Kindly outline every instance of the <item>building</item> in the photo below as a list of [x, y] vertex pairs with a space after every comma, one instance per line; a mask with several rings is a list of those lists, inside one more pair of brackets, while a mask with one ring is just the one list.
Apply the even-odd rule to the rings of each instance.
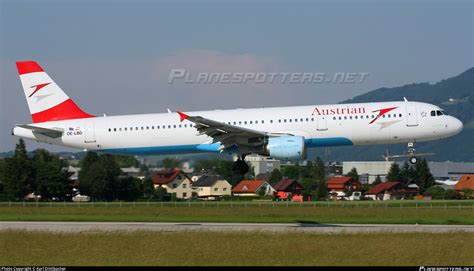
[[351, 168], [356, 168], [358, 173], [360, 177], [360, 182], [364, 184], [369, 184], [373, 183], [378, 174], [383, 182], [384, 181], [390, 168], [394, 161], [351, 161], [349, 162], [343, 162], [342, 164], [343, 175], [347, 174], [353, 169]]
[[289, 179], [283, 179], [274, 185], [274, 189], [278, 192], [285, 192], [290, 193], [293, 195], [301, 195], [304, 188], [302, 185], [295, 180]]
[[[401, 168], [405, 161], [348, 161], [343, 163], [343, 175], [347, 174], [352, 168], [356, 168], [360, 177], [359, 179], [363, 184], [368, 183], [373, 183], [378, 174], [383, 182], [386, 180], [386, 176], [392, 164], [397, 163]], [[469, 174], [474, 174], [474, 162], [428, 162], [428, 165], [434, 178], [438, 180], [458, 180], [462, 175]]]
[[413, 197], [419, 194], [419, 190], [417, 186], [410, 185], [404, 188], [401, 183], [397, 182], [382, 182], [367, 191], [364, 195], [365, 197], [370, 198], [374, 200], [385, 200], [404, 199]]
[[290, 196], [295, 202], [295, 198], [298, 202], [301, 198], [302, 201], [302, 193], [304, 189], [304, 188], [301, 184], [294, 180], [290, 179], [283, 179], [278, 182], [278, 183], [274, 185], [274, 190], [275, 188], [276, 192], [274, 195], [275, 198], [283, 200], [287, 200]]
[[243, 180], [235, 186], [232, 190], [233, 195], [236, 196], [257, 196], [261, 194], [259, 193], [263, 193], [264, 195], [273, 196], [274, 192], [276, 191], [268, 182], [260, 180]]
[[458, 180], [464, 175], [469, 174], [474, 175], [474, 162], [427, 162], [431, 172], [435, 179], [444, 180], [450, 179], [451, 180]]
[[454, 190], [460, 194], [462, 195], [464, 194], [463, 190], [468, 189], [469, 189], [472, 191], [473, 191], [470, 196], [470, 197], [474, 197], [474, 174], [465, 174], [467, 175], [463, 175], [455, 186], [454, 185]]
[[279, 160], [276, 160], [270, 157], [266, 157], [257, 155], [249, 155], [245, 157], [245, 161], [247, 161], [254, 170], [255, 176], [256, 176], [263, 173], [270, 173], [275, 169], [281, 170], [280, 169], [280, 165], [281, 165]]
[[166, 169], [158, 171], [152, 178], [155, 189], [159, 187], [162, 187], [166, 189], [168, 193], [172, 194], [174, 193], [178, 199], [190, 199], [199, 195], [193, 187], [193, 183], [189, 176], [180, 169], [176, 168], [174, 169]]
[[353, 179], [352, 177], [336, 176], [337, 177], [332, 177], [327, 180], [326, 185], [327, 188], [330, 192], [333, 191], [348, 193], [355, 191], [360, 191], [361, 189], [362, 184], [358, 181]]
[[123, 175], [127, 176], [132, 177], [143, 179], [144, 179], [145, 176], [144, 175], [140, 176], [140, 169], [135, 167], [129, 167], [125, 168], [121, 168]]
[[232, 192], [232, 188], [231, 184], [224, 179], [217, 175], [204, 175], [200, 177], [194, 182], [193, 181], [193, 186], [197, 192], [199, 198], [205, 198], [203, 199], [213, 200], [221, 198], [225, 196], [230, 196]]

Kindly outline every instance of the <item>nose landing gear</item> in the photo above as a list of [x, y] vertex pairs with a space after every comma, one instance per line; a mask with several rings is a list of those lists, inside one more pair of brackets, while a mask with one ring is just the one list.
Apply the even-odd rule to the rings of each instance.
[[413, 165], [414, 165], [418, 162], [418, 158], [415, 155], [415, 150], [416, 152], [415, 146], [415, 142], [410, 142], [407, 144], [409, 157], [409, 162]]

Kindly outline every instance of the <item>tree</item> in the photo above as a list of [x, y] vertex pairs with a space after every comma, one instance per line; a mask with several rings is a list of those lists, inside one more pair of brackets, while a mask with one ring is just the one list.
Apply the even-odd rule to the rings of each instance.
[[326, 186], [326, 182], [325, 179], [323, 179], [318, 181], [316, 193], [316, 197], [318, 200], [325, 199], [327, 197], [328, 193]]
[[417, 175], [415, 169], [411, 166], [409, 164], [406, 160], [402, 167], [400, 173], [399, 181], [405, 186], [409, 184], [416, 179]]
[[395, 181], [399, 182], [400, 181], [401, 173], [400, 175], [401, 171], [399, 166], [397, 163], [393, 163], [390, 168], [386, 178], [388, 182], [389, 181]]
[[281, 171], [278, 169], [274, 169], [271, 173], [269, 179], [269, 183], [272, 185], [274, 185], [279, 182], [279, 181], [283, 179]]
[[382, 183], [382, 181], [380, 177], [380, 175], [377, 175], [373, 183], [372, 182], [372, 186], [375, 186], [381, 183]]
[[444, 199], [446, 190], [439, 186], [433, 186], [429, 188], [424, 192], [425, 195], [429, 195], [430, 196], [434, 199]]
[[[164, 187], [160, 186], [155, 189], [155, 197], [159, 199], [161, 201], [163, 201], [167, 193], [167, 191]], [[174, 193], [173, 193], [174, 195], [176, 194]]]
[[346, 175], [347, 177], [351, 177], [353, 179], [358, 181], [359, 179], [359, 175], [356, 168], [355, 167], [351, 169]]
[[473, 193], [473, 190], [469, 188], [465, 188], [462, 190], [462, 194], [464, 198], [469, 199]]
[[84, 157], [83, 166], [79, 175], [79, 189], [81, 194], [85, 194], [97, 199], [106, 200], [112, 200], [116, 199], [117, 187], [117, 180], [121, 172], [120, 168], [116, 162], [112, 155], [106, 154], [98, 156], [94, 152]]
[[135, 200], [141, 196], [142, 194], [142, 189], [141, 180], [130, 176], [125, 176], [127, 177], [119, 177], [117, 181], [117, 190], [116, 195], [117, 199], [127, 201], [131, 201]]
[[124, 168], [127, 167], [139, 167], [140, 165], [139, 161], [136, 158], [136, 157], [128, 155], [113, 155], [114, 158], [119, 166]]
[[286, 177], [290, 179], [294, 179], [296, 180], [299, 178], [300, 174], [299, 166], [297, 165], [283, 165], [281, 169], [283, 177]]
[[320, 157], [319, 156], [315, 158], [313, 169], [313, 176], [316, 180], [320, 181], [325, 179], [325, 168], [324, 163]]
[[94, 152], [87, 152], [86, 156], [83, 158], [79, 164], [81, 166], [81, 170], [78, 178], [79, 182], [78, 187], [81, 194], [86, 195], [92, 196], [93, 184], [94, 181], [97, 177], [98, 171], [99, 173], [99, 168], [95, 165], [99, 163], [99, 156]]
[[151, 199], [155, 194], [155, 190], [153, 182], [154, 181], [150, 178], [145, 178], [142, 185], [142, 189], [143, 197], [149, 199]]
[[424, 159], [420, 161], [415, 165], [416, 175], [417, 173], [416, 183], [422, 192], [424, 191], [435, 184], [434, 178], [431, 173], [427, 163], [426, 159]]
[[171, 169], [180, 167], [182, 163], [183, 162], [177, 159], [171, 158], [166, 158], [161, 161], [161, 163], [162, 167]]
[[50, 200], [55, 198], [59, 200], [64, 200], [68, 197], [72, 196], [72, 185], [69, 179], [70, 175], [65, 168], [67, 167], [67, 163], [59, 158], [58, 156], [50, 154], [48, 151], [41, 149], [35, 151], [33, 162], [36, 178], [36, 188], [35, 190], [36, 194], [41, 195], [42, 199], [48, 199]]
[[14, 156], [9, 158], [5, 158], [3, 168], [5, 169], [1, 172], [4, 192], [7, 198], [12, 199], [21, 200], [29, 193], [34, 191], [36, 187], [34, 172], [31, 160], [28, 157], [25, 144], [21, 138], [15, 148]]

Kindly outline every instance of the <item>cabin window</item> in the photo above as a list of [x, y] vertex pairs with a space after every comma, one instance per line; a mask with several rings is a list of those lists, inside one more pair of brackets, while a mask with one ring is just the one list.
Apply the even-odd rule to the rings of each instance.
[[111, 132], [111, 128], [109, 128], [108, 131]]
[[114, 132], [118, 131], [116, 130], [118, 129], [114, 128]]

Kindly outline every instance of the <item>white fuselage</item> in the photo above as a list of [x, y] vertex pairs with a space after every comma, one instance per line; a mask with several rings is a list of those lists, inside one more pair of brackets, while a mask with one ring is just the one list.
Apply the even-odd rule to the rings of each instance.
[[[353, 145], [388, 144], [426, 141], [444, 138], [457, 134], [462, 130], [463, 125], [457, 118], [440, 113], [442, 109], [434, 105], [417, 102], [378, 102], [376, 103], [344, 104], [283, 107], [186, 112], [186, 114], [202, 117], [249, 129], [273, 133], [286, 133], [305, 137], [305, 147]], [[98, 117], [37, 123], [31, 125], [47, 128], [59, 128], [65, 131], [61, 137], [53, 138], [18, 127], [13, 128], [13, 134], [22, 137], [52, 144], [88, 150], [94, 150], [115, 153], [144, 154], [181, 154], [201, 152], [219, 152], [219, 143], [212, 144], [212, 138], [205, 135], [199, 135], [193, 124], [187, 120], [181, 121], [177, 113], [162, 113], [160, 114], [148, 114]]]

